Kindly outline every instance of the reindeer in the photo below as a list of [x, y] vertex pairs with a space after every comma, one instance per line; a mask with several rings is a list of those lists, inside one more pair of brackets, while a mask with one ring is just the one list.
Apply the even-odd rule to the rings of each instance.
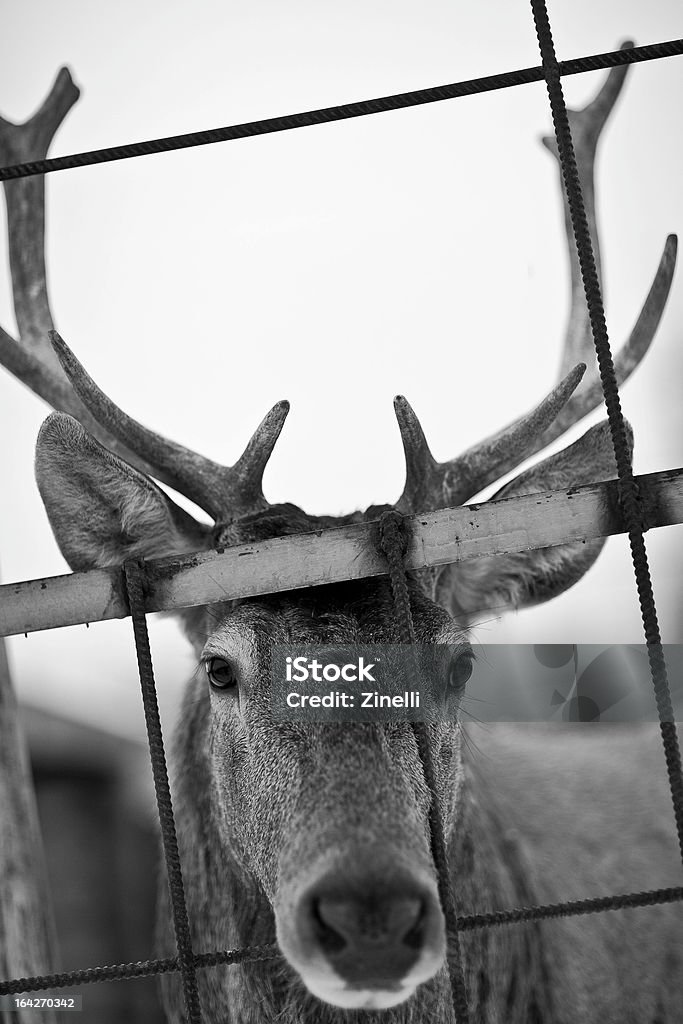
[[[392, 643], [398, 638], [387, 581], [379, 578], [185, 610], [178, 615], [200, 665], [187, 690], [174, 741], [174, 797], [194, 948], [199, 951], [278, 942], [280, 960], [199, 972], [200, 998], [206, 1022], [306, 1024], [403, 1024], [452, 1020], [445, 966], [445, 931], [428, 841], [428, 793], [410, 725], [276, 723], [269, 700], [271, 650], [275, 643]], [[69, 565], [78, 570], [376, 519], [387, 505], [336, 518], [312, 516], [292, 504], [268, 504], [262, 491], [263, 472], [288, 412], [286, 401], [273, 406], [233, 467], [222, 467], [136, 423], [101, 392], [59, 336], [46, 340], [53, 327], [45, 284], [43, 180], [31, 178], [6, 183], [12, 278], [21, 344], [0, 333], [0, 359], [9, 370], [55, 408], [40, 430], [36, 454], [36, 478], [54, 534]], [[459, 911], [474, 912], [678, 882], [666, 786], [655, 736], [640, 729], [601, 742], [546, 729], [494, 729], [472, 742], [460, 721], [429, 726]], [[674, 1021], [679, 1016], [683, 986], [683, 933], [679, 907], [658, 907], [591, 918], [468, 932], [460, 940], [473, 1022]], [[572, 299], [560, 381], [535, 409], [453, 460], [437, 463], [409, 402], [397, 397], [395, 409], [406, 458], [406, 483], [394, 507], [404, 514], [462, 504], [560, 436], [601, 401], [589, 327], [571, 235]], [[460, 702], [473, 657], [468, 623], [488, 608], [518, 608], [551, 598], [580, 580], [600, 553], [601, 540], [474, 560], [415, 574], [408, 581], [418, 641], [443, 651], [429, 680], [434, 698], [450, 709]], [[503, 486], [499, 496], [575, 486], [615, 475], [609, 431], [603, 423]], [[0, 136], [5, 164], [43, 157], [56, 128], [79, 94], [63, 69], [42, 108], [21, 127], [3, 121]], [[613, 69], [593, 102], [570, 116], [596, 248], [593, 166], [598, 138], [627, 72]], [[668, 293], [675, 259], [675, 239], [670, 239], [636, 327], [616, 360], [621, 383], [631, 374], [653, 339]], [[161, 956], [175, 952], [165, 882], [159, 889], [158, 943]], [[169, 1022], [186, 1022], [179, 977], [167, 976], [161, 986]], [[215, 526], [202, 525], [175, 504], [154, 479], [185, 495], [210, 514]], [[608, 807], [594, 806], [604, 791]]]

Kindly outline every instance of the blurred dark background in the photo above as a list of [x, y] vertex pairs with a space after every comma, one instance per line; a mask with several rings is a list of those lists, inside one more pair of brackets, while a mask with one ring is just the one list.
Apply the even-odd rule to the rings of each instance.
[[[158, 860], [158, 836], [150, 780], [149, 754], [143, 745], [35, 708], [23, 707], [22, 719], [28, 741], [63, 970], [70, 970], [142, 960], [152, 958]], [[83, 1023], [112, 1024], [119, 1022], [161, 1024], [164, 1019], [158, 999], [156, 978], [97, 983], [69, 990], [83, 997]]]

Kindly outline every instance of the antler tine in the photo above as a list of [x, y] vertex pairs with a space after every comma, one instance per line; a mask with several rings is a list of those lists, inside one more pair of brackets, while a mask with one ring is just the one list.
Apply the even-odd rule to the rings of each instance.
[[[20, 341], [19, 343], [0, 327], [0, 363], [52, 406], [80, 418], [86, 412], [79, 403], [62, 372], [49, 343], [48, 334], [53, 325], [47, 288], [44, 252], [45, 216], [45, 188], [43, 175], [4, 182], [8, 226], [9, 254], [14, 306]], [[67, 68], [61, 68], [45, 101], [36, 113], [23, 124], [14, 124], [0, 116], [0, 159], [4, 165], [45, 158], [52, 139], [66, 115], [80, 95]]]
[[122, 442], [153, 468], [152, 474], [187, 497], [210, 514], [217, 523], [269, 507], [262, 493], [263, 472], [281, 431], [289, 409], [288, 401], [278, 402], [269, 412], [254, 433], [242, 455], [233, 467], [225, 467], [146, 428], [124, 412], [107, 397], [87, 373], [68, 346], [56, 331], [50, 331], [50, 337], [55, 353], [74, 390], [96, 421], [104, 427], [108, 434]]
[[[7, 207], [8, 231], [14, 305], [21, 342], [25, 348], [57, 372], [58, 368], [46, 334], [53, 326], [47, 291], [44, 255], [44, 207], [45, 185], [43, 175], [4, 182]], [[31, 118], [19, 126], [0, 117], [0, 158], [6, 165], [45, 158], [54, 135], [80, 94], [67, 68], [62, 68], [44, 102]]]
[[[432, 501], [441, 488], [441, 467], [434, 458], [430, 450], [420, 423], [412, 407], [404, 396], [399, 395], [394, 398], [394, 409], [402, 439], [406, 464], [406, 480], [404, 489], [395, 507], [402, 513], [423, 511], [422, 502], [428, 495]], [[429, 506], [436, 509], [441, 506], [437, 503]]]
[[[560, 420], [544, 439], [544, 445], [559, 436], [574, 423], [600, 404], [602, 398], [590, 323], [566, 194], [560, 180], [563, 199], [564, 217], [570, 264], [571, 286], [571, 303], [559, 374], [563, 374], [579, 360], [586, 362], [589, 372], [581, 392], [566, 407]], [[611, 69], [599, 92], [582, 110], [569, 110], [570, 125], [598, 274], [602, 285], [599, 234], [597, 230], [594, 171], [597, 148], [601, 133], [620, 94], [631, 65]], [[676, 261], [676, 237], [672, 235], [667, 238], [657, 272], [634, 329], [625, 345], [616, 358], [619, 384], [623, 383], [645, 355], [654, 336], [668, 297]], [[559, 162], [555, 136], [545, 136], [542, 142]], [[625, 41], [620, 48], [631, 49], [633, 42]]]
[[[646, 353], [655, 334], [663, 313], [670, 289], [676, 264], [677, 240], [676, 235], [669, 235], [653, 283], [629, 338], [614, 358], [615, 371], [619, 387], [626, 381]], [[600, 379], [595, 369], [588, 376], [583, 386], [569, 401], [552, 424], [539, 440], [539, 444], [532, 454], [551, 443], [587, 414], [599, 406], [604, 399]]]
[[584, 364], [578, 364], [531, 412], [454, 459], [443, 463], [438, 463], [434, 460], [417, 417], [404, 396], [397, 396], [394, 405], [406, 457], [406, 484], [396, 507], [401, 512], [419, 512], [460, 504], [516, 466], [536, 450], [536, 443], [566, 405], [582, 378], [586, 368]]
[[[625, 66], [611, 69], [596, 96], [582, 110], [568, 110], [569, 120], [586, 213], [591, 236], [597, 273], [602, 287], [601, 256], [595, 209], [595, 187], [594, 172], [597, 147], [602, 130], [622, 90], [629, 68]], [[584, 290], [568, 204], [560, 170], [560, 189], [563, 199], [563, 210], [570, 265], [571, 295], [570, 309], [559, 373], [563, 375], [579, 358], [591, 366], [595, 360], [590, 321], [588, 317]], [[555, 135], [548, 135], [541, 138], [543, 144], [560, 163]], [[627, 41], [621, 44], [621, 49], [632, 48], [633, 42]]]

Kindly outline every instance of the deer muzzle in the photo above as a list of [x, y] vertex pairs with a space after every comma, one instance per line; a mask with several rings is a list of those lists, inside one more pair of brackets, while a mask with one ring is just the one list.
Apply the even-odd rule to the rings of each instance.
[[290, 894], [276, 915], [280, 947], [311, 993], [327, 1003], [349, 1009], [383, 1009], [399, 1004], [410, 997], [418, 985], [430, 979], [443, 966], [445, 954], [445, 927], [435, 882], [426, 872], [398, 866], [374, 851], [364, 851], [330, 866], [313, 881], [309, 878], [299, 891]]

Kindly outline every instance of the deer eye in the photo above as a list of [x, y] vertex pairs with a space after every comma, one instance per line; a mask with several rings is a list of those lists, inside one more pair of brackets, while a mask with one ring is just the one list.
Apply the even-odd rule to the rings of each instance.
[[462, 690], [472, 674], [474, 666], [475, 657], [474, 653], [471, 649], [467, 649], [453, 656], [450, 663], [448, 673], [448, 687], [456, 692]]
[[216, 689], [226, 690], [237, 687], [237, 677], [235, 669], [232, 664], [220, 657], [212, 657], [208, 662], [206, 666], [206, 670], [212, 687]]

